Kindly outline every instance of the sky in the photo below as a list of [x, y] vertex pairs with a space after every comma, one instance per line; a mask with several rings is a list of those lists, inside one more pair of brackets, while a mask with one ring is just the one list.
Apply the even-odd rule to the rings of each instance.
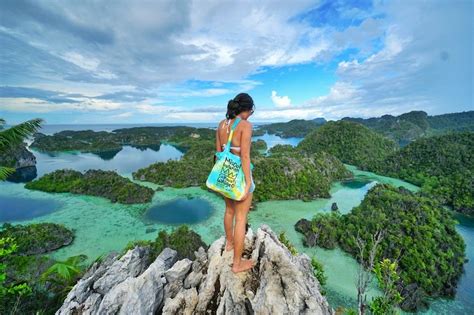
[[249, 121], [270, 122], [323, 117], [332, 121], [344, 117], [376, 117], [386, 114], [396, 115], [413, 110], [424, 110], [430, 115], [473, 110], [473, 43], [474, 17], [473, 0], [330, 1], [289, 0], [285, 1], [179, 1], [133, 1], [129, 0], [99, 1], [46, 0], [42, 1], [2, 0], [0, 4], [0, 117], [12, 124], [39, 117], [51, 124], [144, 123], [217, 122], [225, 117], [227, 102], [241, 91], [252, 95], [256, 108]]

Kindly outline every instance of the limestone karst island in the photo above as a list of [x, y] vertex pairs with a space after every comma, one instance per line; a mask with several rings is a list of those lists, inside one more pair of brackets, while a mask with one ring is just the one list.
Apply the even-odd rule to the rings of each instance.
[[288, 1], [60, 1], [0, 0], [0, 315], [207, 314], [298, 314], [317, 315], [474, 314], [474, 85], [472, 1]]

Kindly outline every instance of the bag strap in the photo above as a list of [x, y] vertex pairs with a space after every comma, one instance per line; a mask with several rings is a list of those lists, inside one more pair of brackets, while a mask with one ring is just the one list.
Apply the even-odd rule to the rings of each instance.
[[240, 122], [241, 118], [237, 116], [231, 128], [230, 134], [229, 134], [227, 143], [224, 150], [225, 151], [229, 152], [230, 150], [231, 142], [233, 135], [235, 129], [237, 125]]

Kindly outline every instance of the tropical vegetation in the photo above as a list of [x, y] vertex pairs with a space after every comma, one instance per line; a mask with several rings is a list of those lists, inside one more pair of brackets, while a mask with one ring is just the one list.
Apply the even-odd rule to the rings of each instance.
[[93, 170], [89, 170], [84, 173], [70, 169], [62, 169], [46, 174], [38, 179], [25, 184], [25, 188], [34, 190], [38, 190], [48, 192], [62, 193], [67, 192], [77, 194], [82, 194], [107, 198], [111, 201], [126, 204], [150, 202], [154, 193], [153, 189], [137, 184], [113, 171]]

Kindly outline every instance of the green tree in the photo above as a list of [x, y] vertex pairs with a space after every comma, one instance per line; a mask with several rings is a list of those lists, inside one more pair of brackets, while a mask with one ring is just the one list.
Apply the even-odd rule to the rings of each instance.
[[51, 290], [55, 292], [58, 296], [58, 298], [63, 300], [67, 294], [72, 288], [75, 284], [78, 278], [84, 271], [84, 267], [82, 264], [87, 257], [86, 255], [78, 255], [70, 257], [63, 261], [57, 261], [52, 265], [44, 272], [41, 275], [39, 280], [43, 284], [49, 283]]
[[325, 274], [323, 265], [313, 256], [311, 260], [311, 264], [313, 268], [313, 272], [315, 277], [317, 278], [321, 286], [321, 294], [324, 295], [326, 294], [326, 290], [322, 287], [326, 284], [327, 278], [327, 276]]
[[[13, 283], [7, 284], [6, 264], [0, 262], [0, 301], [2, 306], [1, 309], [5, 305], [5, 301], [12, 299], [16, 299], [16, 303], [11, 312], [14, 313], [17, 306], [19, 300], [21, 296], [30, 294], [32, 290], [27, 283]], [[13, 253], [18, 249], [17, 245], [12, 237], [5, 237], [0, 239], [0, 261], [2, 261]]]
[[383, 291], [384, 295], [372, 299], [372, 301], [369, 306], [370, 310], [374, 315], [397, 314], [396, 307], [402, 302], [403, 298], [397, 289], [396, 283], [399, 281], [400, 277], [397, 272], [397, 262], [392, 262], [390, 259], [386, 258], [376, 264], [373, 269], [379, 284]]

